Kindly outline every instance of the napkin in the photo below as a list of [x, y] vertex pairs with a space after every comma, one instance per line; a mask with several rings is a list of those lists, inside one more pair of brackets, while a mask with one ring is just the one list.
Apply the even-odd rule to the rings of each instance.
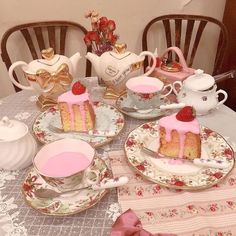
[[222, 181], [216, 185], [208, 189], [192, 192], [181, 190], [174, 190], [166, 188], [145, 179], [133, 170], [127, 162], [124, 151], [112, 151], [108, 153], [114, 177], [121, 176], [126, 176], [130, 179], [128, 184], [117, 189], [118, 195], [118, 201], [123, 213], [131, 208], [142, 223], [144, 229], [153, 234], [161, 232], [168, 232], [176, 234], [179, 236], [188, 236], [231, 235], [235, 235], [236, 229], [236, 196], [235, 192], [236, 184], [236, 168]]

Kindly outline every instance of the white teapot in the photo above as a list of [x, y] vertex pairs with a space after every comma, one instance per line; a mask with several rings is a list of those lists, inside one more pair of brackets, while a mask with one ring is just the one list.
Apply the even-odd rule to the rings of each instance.
[[[182, 102], [186, 104], [194, 107], [197, 115], [204, 115], [208, 113], [222, 104], [228, 99], [228, 95], [225, 91], [221, 89], [217, 91], [217, 86], [215, 83], [215, 78], [210, 75], [203, 72], [204, 71], [199, 69], [195, 70], [195, 74], [188, 77], [183, 83], [179, 81], [175, 81], [173, 84], [173, 90], [177, 97], [178, 102]], [[223, 94], [224, 98], [220, 101], [218, 99], [219, 94]], [[177, 85], [180, 85], [180, 92], [177, 91]]]
[[1, 149], [0, 156], [0, 168], [8, 170], [17, 170], [25, 168], [32, 164], [32, 159], [35, 154], [37, 150], [37, 144], [32, 136], [29, 132], [27, 125], [19, 121], [13, 120], [9, 120], [9, 118], [5, 116], [0, 121], [0, 151]]
[[[63, 55], [57, 55], [59, 54], [54, 55], [54, 52], [52, 48], [42, 50], [42, 55], [43, 59], [37, 59], [32, 61], [28, 64], [23, 61], [18, 61], [12, 64], [9, 70], [9, 75], [12, 82], [18, 87], [22, 89], [29, 90], [36, 90], [38, 93], [48, 97], [56, 97], [63, 92], [68, 90], [72, 81], [73, 76], [78, 63], [81, 57], [79, 52], [78, 52], [69, 58]], [[20, 66], [24, 73], [24, 74], [30, 85], [31, 86], [25, 86], [17, 82], [13, 76], [14, 69], [19, 66]]]
[[126, 44], [116, 44], [114, 50], [115, 51], [110, 51], [104, 52], [101, 56], [88, 52], [86, 56], [87, 59], [90, 60], [95, 70], [98, 75], [104, 82], [107, 86], [113, 89], [117, 92], [123, 92], [125, 89], [125, 83], [129, 78], [138, 76], [142, 74], [144, 75], [148, 75], [152, 73], [155, 68], [154, 62], [152, 66], [145, 74], [142, 73], [143, 67], [143, 62], [146, 55], [151, 57], [155, 62], [156, 59], [153, 53], [146, 51], [141, 52], [139, 55], [128, 51], [126, 51]]

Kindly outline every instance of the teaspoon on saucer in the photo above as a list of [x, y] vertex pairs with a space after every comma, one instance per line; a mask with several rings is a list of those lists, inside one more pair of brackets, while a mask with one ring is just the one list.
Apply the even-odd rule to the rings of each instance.
[[34, 192], [35, 196], [41, 198], [53, 198], [58, 197], [61, 195], [73, 192], [83, 190], [81, 189], [91, 188], [94, 190], [99, 190], [117, 187], [127, 184], [129, 180], [128, 177], [124, 176], [120, 176], [122, 177], [119, 177], [111, 179], [107, 179], [103, 182], [98, 183], [90, 185], [76, 189], [69, 190], [62, 192], [57, 192], [56, 190], [44, 188], [36, 189]]
[[164, 110], [169, 109], [175, 109], [182, 108], [186, 105], [183, 103], [173, 103], [171, 104], [161, 105], [156, 107], [152, 107], [148, 109], [142, 109], [134, 107], [130, 107], [122, 106], [121, 108], [123, 111], [130, 112], [147, 113], [149, 113], [156, 109]]
[[[197, 158], [193, 160], [190, 160], [184, 159], [184, 161], [188, 161], [193, 163], [194, 164], [198, 166], [214, 168], [218, 168], [222, 169], [230, 167], [229, 166], [229, 164], [222, 161], [215, 160], [210, 158], [204, 158], [200, 157], [202, 158]], [[156, 152], [142, 145], [141, 150], [150, 156], [156, 158], [165, 158], [165, 156], [162, 156], [160, 155]]]
[[91, 130], [89, 131], [69, 131], [65, 132], [64, 129], [54, 126], [53, 124], [49, 124], [48, 127], [49, 130], [55, 133], [77, 133], [82, 135], [86, 135], [94, 137], [113, 137], [117, 135], [115, 133], [111, 133], [103, 131], [95, 131]]

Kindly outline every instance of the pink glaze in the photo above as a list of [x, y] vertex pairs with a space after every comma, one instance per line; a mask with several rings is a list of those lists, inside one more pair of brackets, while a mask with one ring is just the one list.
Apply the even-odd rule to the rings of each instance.
[[46, 176], [55, 177], [63, 177], [70, 176], [76, 173], [86, 169], [89, 166], [90, 162], [89, 160], [84, 154], [76, 152], [63, 152], [53, 156], [46, 160], [46, 162], [42, 165], [40, 170], [42, 174], [45, 174]]
[[158, 86], [160, 87], [158, 87], [154, 85], [142, 84], [138, 84], [140, 85], [135, 85], [131, 88], [132, 90], [133, 91], [139, 93], [152, 93], [160, 91], [162, 87]]
[[78, 95], [75, 95], [71, 92], [73, 91], [69, 91], [65, 93], [64, 93], [58, 97], [58, 102], [65, 102], [68, 104], [69, 108], [69, 110], [71, 118], [71, 124], [73, 129], [74, 127], [74, 113], [72, 107], [72, 105], [76, 104], [79, 105], [80, 109], [81, 117], [82, 115], [82, 120], [83, 130], [86, 131], [86, 124], [85, 120], [86, 116], [83, 104], [85, 101], [89, 101], [90, 103], [92, 105], [94, 105], [90, 101], [88, 92], [86, 92], [82, 94]]
[[183, 158], [184, 147], [185, 135], [187, 132], [191, 132], [195, 134], [199, 134], [200, 130], [200, 127], [198, 122], [196, 118], [192, 121], [186, 122], [180, 121], [176, 119], [176, 112], [175, 114], [165, 117], [161, 118], [159, 121], [159, 125], [160, 127], [164, 127], [166, 131], [166, 141], [169, 142], [171, 141], [171, 132], [172, 130], [176, 130], [179, 134], [180, 140], [180, 145], [179, 158]]

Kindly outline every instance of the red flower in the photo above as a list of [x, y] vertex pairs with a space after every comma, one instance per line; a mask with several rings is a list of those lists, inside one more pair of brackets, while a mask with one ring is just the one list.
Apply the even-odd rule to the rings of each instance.
[[194, 209], [194, 205], [188, 205], [187, 207], [189, 210], [193, 210]]
[[228, 157], [232, 157], [233, 156], [233, 152], [230, 148], [226, 148], [224, 151], [224, 155], [226, 155]]
[[40, 133], [36, 133], [36, 136], [39, 138], [44, 138], [45, 135], [44, 132], [38, 132]]
[[223, 233], [221, 232], [217, 232], [216, 236], [223, 236]]
[[130, 147], [134, 145], [135, 143], [133, 139], [131, 138], [129, 138], [126, 143], [127, 146]]
[[144, 212], [149, 216], [153, 216], [155, 214], [153, 212], [147, 211], [149, 212]]
[[219, 179], [224, 175], [220, 172], [217, 172], [213, 174], [214, 177], [218, 179]]
[[156, 193], [160, 192], [161, 188], [160, 185], [156, 184], [153, 188], [153, 189]]
[[99, 21], [99, 28], [101, 31], [105, 31], [107, 27], [108, 23], [108, 21], [107, 17], [104, 17], [104, 16], [100, 18]]
[[87, 32], [87, 33], [84, 38], [84, 41], [87, 46], [90, 46], [92, 42], [93, 41], [97, 43], [101, 42], [100, 41], [100, 39], [98, 33], [95, 31], [91, 31]]
[[228, 181], [229, 182], [229, 186], [230, 184], [231, 186], [235, 184], [235, 179], [231, 177], [230, 177]]
[[140, 189], [137, 193], [138, 196], [143, 196], [143, 194], [141, 190]]
[[124, 123], [124, 122], [123, 118], [119, 118], [116, 120], [116, 124], [120, 124], [121, 122], [121, 124]]
[[213, 133], [215, 132], [208, 128], [205, 128], [204, 131], [205, 132], [207, 136], [209, 136]]
[[114, 35], [112, 31], [109, 31], [106, 35], [106, 39], [112, 43], [110, 44], [114, 44], [117, 40], [118, 36], [117, 38], [117, 35]]
[[145, 171], [145, 166], [141, 164], [139, 165], [137, 165], [136, 168], [141, 171]]
[[210, 206], [210, 210], [214, 212], [218, 209], [217, 204], [211, 204]]
[[32, 190], [32, 186], [26, 183], [24, 183], [23, 186], [24, 191], [27, 192]]
[[50, 109], [49, 107], [49, 112], [53, 113], [54, 112], [57, 110], [53, 107], [51, 107]]
[[90, 46], [92, 42], [90, 38], [90, 35], [87, 33], [84, 37], [84, 41], [86, 45], [86, 46]]
[[150, 95], [151, 94], [141, 94], [141, 97], [144, 99], [149, 99]]
[[150, 125], [146, 124], [145, 124], [141, 127], [144, 129], [149, 129], [150, 127]]
[[229, 206], [233, 206], [235, 204], [231, 201], [226, 201]]
[[183, 181], [177, 180], [174, 182], [174, 185], [179, 186], [184, 186], [185, 185]]
[[110, 20], [107, 22], [107, 26], [110, 31], [114, 31], [116, 29], [116, 25], [114, 21], [112, 20]]

